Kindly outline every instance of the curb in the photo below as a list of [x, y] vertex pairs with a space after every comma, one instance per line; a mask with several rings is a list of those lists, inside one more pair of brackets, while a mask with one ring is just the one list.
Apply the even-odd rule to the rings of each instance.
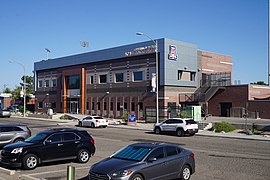
[[19, 176], [19, 179], [22, 180], [41, 180], [41, 179], [29, 176], [30, 175], [23, 175]]
[[0, 167], [0, 172], [8, 175], [13, 175], [17, 172], [15, 170], [11, 170], [4, 168]]

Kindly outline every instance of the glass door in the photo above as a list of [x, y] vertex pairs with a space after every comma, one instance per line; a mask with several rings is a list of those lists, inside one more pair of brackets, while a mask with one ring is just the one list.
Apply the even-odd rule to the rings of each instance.
[[78, 101], [70, 101], [70, 113], [75, 114], [79, 114], [79, 105]]

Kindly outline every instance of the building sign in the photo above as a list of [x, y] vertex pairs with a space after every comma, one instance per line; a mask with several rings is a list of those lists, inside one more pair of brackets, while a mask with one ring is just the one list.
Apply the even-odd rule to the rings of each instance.
[[170, 44], [169, 49], [168, 59], [173, 60], [177, 60], [177, 55], [176, 46], [175, 45], [171, 45]]
[[125, 54], [123, 55], [128, 56], [133, 56], [147, 54], [154, 53], [156, 49], [155, 45], [151, 45], [153, 46], [147, 46], [135, 48], [134, 50], [129, 52], [125, 52]]

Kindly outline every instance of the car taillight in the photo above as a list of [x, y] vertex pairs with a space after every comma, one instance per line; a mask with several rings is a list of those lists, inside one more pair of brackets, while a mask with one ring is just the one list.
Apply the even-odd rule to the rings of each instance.
[[99, 121], [100, 120], [96, 120], [97, 124]]
[[190, 157], [194, 158], [195, 154], [193, 153], [189, 154]]
[[108, 122], [108, 120], [105, 121]]
[[94, 145], [95, 143], [93, 137], [91, 140], [90, 138], [90, 143]]
[[28, 133], [31, 137], [31, 131], [27, 131], [27, 135]]

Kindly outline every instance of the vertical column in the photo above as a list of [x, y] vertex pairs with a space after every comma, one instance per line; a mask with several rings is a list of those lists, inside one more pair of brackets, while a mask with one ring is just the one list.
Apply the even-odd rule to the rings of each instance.
[[92, 114], [92, 107], [93, 109], [92, 104], [93, 99], [91, 95], [89, 98], [89, 114]]
[[134, 104], [135, 102], [135, 112], [137, 119], [138, 119], [142, 118], [140, 116], [139, 106], [140, 98], [138, 95], [135, 99], [134, 97], [135, 101]]
[[66, 113], [67, 112], [66, 108], [67, 106], [66, 101], [67, 103], [67, 96], [66, 81], [66, 76], [64, 76], [63, 79], [63, 104], [62, 109], [63, 107], [63, 113]]
[[81, 104], [80, 102], [81, 106], [81, 114], [85, 114], [85, 86], [86, 88], [85, 79], [85, 68], [82, 68], [81, 71], [81, 93], [80, 100]]
[[110, 115], [110, 110], [111, 112], [110, 108], [111, 104], [110, 106], [111, 100], [111, 99], [109, 95], [107, 97], [107, 117], [111, 116]]
[[114, 118], [117, 117], [117, 101], [118, 103], [117, 98], [119, 97], [115, 96], [114, 99], [113, 103], [114, 101], [114, 106], [113, 110]]

